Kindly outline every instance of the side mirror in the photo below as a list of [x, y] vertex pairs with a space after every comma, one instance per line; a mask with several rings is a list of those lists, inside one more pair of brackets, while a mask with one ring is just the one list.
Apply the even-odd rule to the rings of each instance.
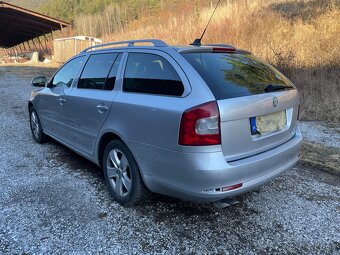
[[37, 87], [45, 87], [47, 83], [47, 78], [44, 76], [38, 76], [40, 77], [36, 77], [32, 79], [31, 84], [32, 86]]

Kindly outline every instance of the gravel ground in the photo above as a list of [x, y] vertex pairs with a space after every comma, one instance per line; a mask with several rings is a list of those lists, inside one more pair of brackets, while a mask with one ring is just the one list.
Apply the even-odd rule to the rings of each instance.
[[338, 123], [337, 125], [333, 124], [324, 124], [320, 122], [300, 122], [299, 125], [300, 129], [302, 132], [306, 141], [310, 141], [314, 143], [320, 144], [328, 147], [332, 147], [340, 149], [340, 126]]
[[[53, 69], [30, 67], [0, 67], [0, 229], [0, 254], [86, 254], [90, 253], [103, 254], [113, 253], [128, 254], [206, 254], [210, 253], [217, 254], [340, 254], [340, 174], [326, 171], [319, 167], [300, 162], [297, 167], [268, 184], [254, 191], [238, 197], [241, 203], [233, 207], [218, 211], [210, 204], [194, 204], [154, 194], [144, 205], [133, 208], [123, 208], [113, 201], [106, 189], [101, 171], [94, 165], [54, 141], [41, 145], [35, 144], [30, 134], [26, 104], [29, 93], [32, 88], [28, 85], [31, 78], [39, 74], [50, 75]], [[320, 126], [309, 123], [299, 123], [307, 138], [329, 145], [339, 144], [339, 131], [319, 135]], [[328, 139], [334, 139], [329, 144]]]

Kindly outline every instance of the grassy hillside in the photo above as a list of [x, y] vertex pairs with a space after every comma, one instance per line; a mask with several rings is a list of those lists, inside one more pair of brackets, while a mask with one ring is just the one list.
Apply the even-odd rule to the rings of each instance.
[[24, 8], [32, 10], [36, 10], [38, 9], [45, 4], [46, 4], [46, 0], [4, 0], [7, 2]]
[[172, 3], [181, 2], [178, 0], [167, 0], [169, 1], [161, 0], [90, 0], [92, 1], [84, 0], [49, 0], [45, 2], [39, 10], [44, 13], [55, 17], [67, 20], [71, 22], [75, 21], [80, 15], [88, 15], [99, 14], [104, 11], [111, 6], [119, 6], [122, 12], [126, 12], [129, 20], [135, 19], [145, 12], [143, 10], [151, 10], [155, 11], [165, 5], [169, 3], [174, 4]]

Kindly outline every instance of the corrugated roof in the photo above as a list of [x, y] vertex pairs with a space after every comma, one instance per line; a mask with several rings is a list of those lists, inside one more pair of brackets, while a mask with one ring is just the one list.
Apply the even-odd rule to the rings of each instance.
[[66, 22], [35, 12], [1, 1], [0, 2], [0, 47], [9, 48], [42, 35], [50, 33], [53, 31], [59, 30], [62, 28], [70, 26], [70, 24]]
[[102, 43], [102, 40], [99, 39], [94, 37], [84, 36], [72, 36], [74, 37], [60, 38], [56, 39], [53, 41], [57, 41], [74, 40], [89, 41], [93, 42]]

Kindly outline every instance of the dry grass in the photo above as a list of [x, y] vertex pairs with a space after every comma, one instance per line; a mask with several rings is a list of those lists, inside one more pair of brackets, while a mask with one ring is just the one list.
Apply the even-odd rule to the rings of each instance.
[[127, 24], [127, 9], [116, 4], [112, 4], [107, 6], [105, 10], [101, 13], [95, 14], [96, 15], [85, 14], [78, 17], [75, 21], [75, 25], [79, 34], [89, 35], [93, 36], [98, 37], [105, 34], [110, 34], [116, 31], [121, 31]]
[[[215, 16], [204, 38], [204, 43], [215, 42], [230, 43], [240, 48], [250, 50], [256, 55], [270, 62], [287, 75], [300, 88], [301, 98], [301, 112], [300, 117], [305, 120], [320, 120], [336, 122], [340, 122], [340, 8], [340, 1], [336, 0], [322, 1], [308, 1], [242, 0], [234, 1], [230, 0], [223, 3], [217, 11]], [[197, 1], [196, 4], [185, 3], [169, 10], [164, 10], [153, 16], [141, 17], [116, 33], [103, 38], [108, 41], [113, 41], [142, 38], [160, 38], [171, 44], [188, 44], [200, 35], [212, 12], [213, 6], [209, 6], [210, 1]]]

